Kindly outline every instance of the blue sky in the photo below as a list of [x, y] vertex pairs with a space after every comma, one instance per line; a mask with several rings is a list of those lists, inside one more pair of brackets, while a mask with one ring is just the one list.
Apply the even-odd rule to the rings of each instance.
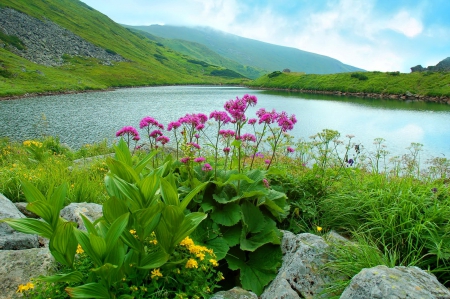
[[233, 34], [266, 42], [300, 49], [332, 57], [348, 64], [368, 70], [410, 72], [410, 67], [420, 64], [425, 67], [429, 65], [434, 65], [443, 59], [450, 56], [450, 0], [444, 0], [126, 0], [81, 0], [87, 4], [108, 16], [117, 23], [132, 25], [145, 25], [158, 24], [192, 26], [207, 26]]

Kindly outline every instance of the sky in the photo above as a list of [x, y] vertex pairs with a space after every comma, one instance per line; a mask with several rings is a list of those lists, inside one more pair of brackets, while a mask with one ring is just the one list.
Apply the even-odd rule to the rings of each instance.
[[131, 25], [146, 25], [207, 26], [229, 33], [265, 42], [299, 49], [335, 58], [346, 64], [352, 65], [370, 71], [397, 71], [409, 73], [411, 67], [419, 64], [425, 67], [436, 64], [450, 55], [450, 0], [444, 0], [125, 0], [81, 0], [86, 4], [106, 15], [117, 23]]

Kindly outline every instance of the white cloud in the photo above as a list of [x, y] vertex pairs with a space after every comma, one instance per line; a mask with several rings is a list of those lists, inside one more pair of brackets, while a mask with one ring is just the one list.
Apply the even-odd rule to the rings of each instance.
[[388, 22], [387, 27], [388, 28], [401, 33], [410, 38], [414, 37], [418, 35], [423, 32], [423, 27], [422, 22], [411, 16], [407, 11], [401, 11], [395, 15], [392, 20]]

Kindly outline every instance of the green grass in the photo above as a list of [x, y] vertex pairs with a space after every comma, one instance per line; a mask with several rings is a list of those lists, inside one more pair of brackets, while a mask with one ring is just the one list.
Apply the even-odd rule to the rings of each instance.
[[191, 58], [164, 47], [140, 34], [134, 33], [115, 23], [104, 15], [94, 10], [80, 1], [65, 0], [61, 1], [52, 0], [44, 1], [20, 1], [4, 0], [1, 6], [12, 8], [39, 19], [46, 18], [69, 30], [90, 42], [105, 49], [109, 52], [119, 54], [129, 61], [116, 63], [112, 66], [106, 66], [96, 59], [91, 59], [65, 56], [66, 64], [60, 67], [47, 67], [33, 63], [16, 55], [4, 48], [0, 48], [1, 65], [0, 82], [0, 97], [8, 96], [21, 95], [29, 93], [77, 91], [127, 86], [146, 86], [170, 84], [238, 84], [242, 82], [242, 78], [233, 78], [210, 75], [213, 71], [223, 69], [212, 64], [206, 67], [189, 62]]
[[450, 96], [450, 73], [446, 72], [403, 73], [391, 72], [366, 72], [362, 73], [344, 73], [324, 75], [319, 75], [295, 73], [272, 73], [259, 78], [247, 84], [248, 86], [258, 88], [323, 91], [330, 92], [335, 91], [357, 93], [398, 94], [404, 94], [407, 92], [414, 94], [426, 96]]

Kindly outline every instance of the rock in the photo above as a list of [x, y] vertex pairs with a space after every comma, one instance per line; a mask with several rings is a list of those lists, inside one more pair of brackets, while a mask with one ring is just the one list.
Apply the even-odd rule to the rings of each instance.
[[323, 238], [319, 236], [307, 233], [296, 235], [288, 231], [284, 231], [282, 243], [283, 263], [276, 278], [269, 285], [260, 297], [262, 299], [277, 299], [316, 298], [320, 298], [319, 294], [327, 283], [331, 282], [332, 278], [330, 274], [319, 271], [320, 267], [324, 265], [328, 260], [326, 251], [329, 246]]
[[[26, 234], [18, 232], [11, 228], [8, 224], [4, 223], [0, 223], [0, 250], [17, 250], [24, 249], [35, 248], [39, 247], [38, 236], [34, 235]], [[26, 218], [17, 208], [11, 201], [1, 194], [0, 195], [0, 219], [11, 218]]]
[[345, 289], [340, 298], [345, 299], [396, 298], [414, 298], [431, 299], [438, 298], [442, 299], [446, 298], [450, 298], [450, 291], [437, 281], [436, 277], [416, 267], [401, 267], [389, 268], [385, 266], [378, 266], [370, 269], [364, 269], [352, 279], [350, 285]]
[[18, 250], [0, 250], [0, 299], [13, 298], [17, 298], [16, 290], [20, 284], [25, 284], [30, 281], [30, 278], [42, 275], [48, 275], [52, 273], [56, 266], [56, 264], [50, 252], [47, 248], [32, 248], [34, 249]]
[[450, 57], [448, 57], [443, 60], [439, 62], [436, 66], [429, 66], [426, 68], [424, 68], [420, 65], [414, 66], [416, 67], [411, 67], [411, 72], [415, 72], [432, 71], [442, 71], [449, 72], [450, 70]]
[[97, 204], [93, 203], [88, 203], [85, 202], [81, 203], [72, 203], [62, 209], [60, 213], [60, 216], [68, 221], [72, 221], [77, 223], [79, 229], [86, 230], [80, 214], [82, 214], [92, 222], [99, 218], [103, 216], [102, 211], [102, 205]]
[[25, 216], [29, 218], [41, 218], [32, 212], [26, 209], [26, 206], [29, 204], [26, 202], [16, 202], [18, 203], [14, 203], [14, 204], [21, 213]]
[[243, 289], [239, 287], [236, 287], [232, 289], [227, 291], [222, 291], [218, 292], [211, 297], [210, 299], [258, 299], [257, 295], [254, 293]]

